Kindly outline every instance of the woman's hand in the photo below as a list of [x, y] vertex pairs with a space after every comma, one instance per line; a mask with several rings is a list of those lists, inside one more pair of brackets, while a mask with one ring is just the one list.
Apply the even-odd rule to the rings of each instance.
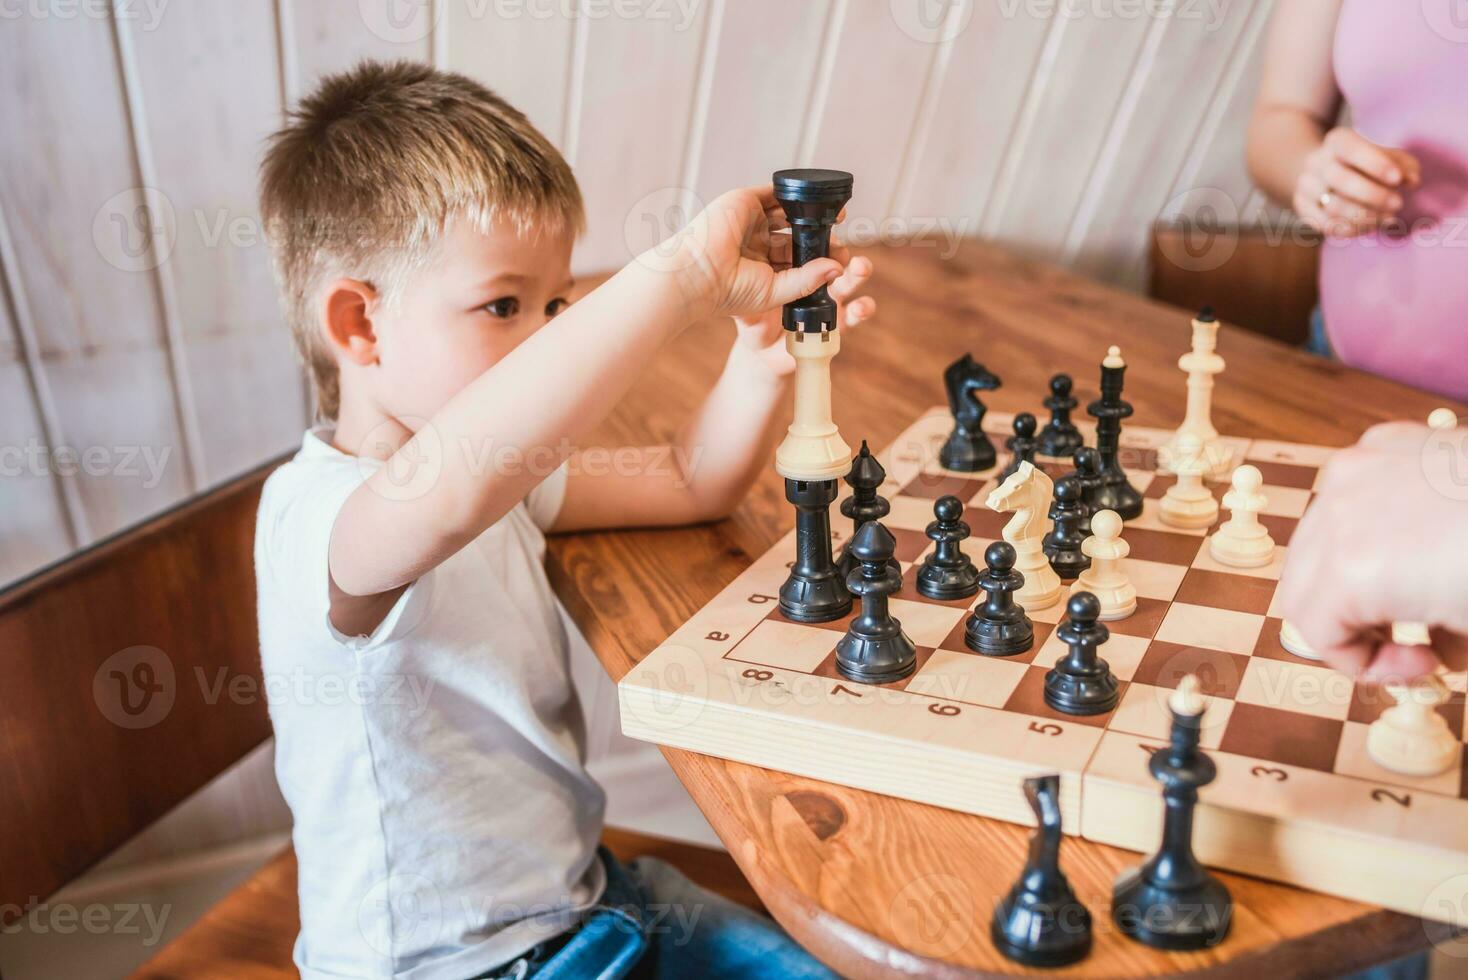
[[1403, 150], [1379, 146], [1348, 127], [1338, 127], [1328, 132], [1320, 146], [1307, 156], [1294, 193], [1292, 205], [1297, 214], [1311, 227], [1331, 237], [1350, 238], [1374, 232], [1399, 214], [1404, 205], [1403, 191], [1417, 186], [1420, 181], [1420, 164], [1413, 155]]

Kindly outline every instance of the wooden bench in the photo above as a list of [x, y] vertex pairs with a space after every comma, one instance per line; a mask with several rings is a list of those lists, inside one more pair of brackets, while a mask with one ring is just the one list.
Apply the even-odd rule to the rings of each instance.
[[[67, 884], [243, 757], [272, 734], [263, 697], [218, 697], [220, 679], [261, 691], [252, 550], [255, 514], [260, 489], [274, 462], [28, 578], [0, 593], [0, 671], [7, 693], [0, 711], [0, 798], [6, 802], [6, 832], [0, 835], [0, 909], [15, 911]], [[136, 976], [263, 978], [295, 976], [290, 953], [299, 926], [294, 856], [288, 849], [268, 863], [141, 969]], [[701, 885], [753, 909], [763, 907], [727, 853], [610, 829], [603, 840], [621, 859], [650, 854], [665, 858]]]

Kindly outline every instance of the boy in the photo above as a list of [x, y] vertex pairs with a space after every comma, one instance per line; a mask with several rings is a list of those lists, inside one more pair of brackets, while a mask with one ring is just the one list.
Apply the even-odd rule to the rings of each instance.
[[[543, 570], [544, 530], [694, 522], [727, 515], [768, 460], [792, 366], [780, 343], [779, 307], [829, 282], [849, 325], [873, 313], [871, 299], [852, 299], [871, 266], [844, 253], [791, 270], [778, 207], [767, 189], [726, 193], [684, 230], [569, 308], [571, 245], [583, 222], [581, 198], [567, 164], [522, 115], [469, 79], [420, 66], [367, 64], [325, 81], [272, 140], [261, 170], [262, 203], [297, 348], [312, 371], [324, 426], [306, 433], [300, 453], [267, 481], [258, 514], [256, 555], [263, 670], [293, 679], [269, 704], [277, 740], [277, 773], [294, 816], [302, 921], [295, 957], [304, 977], [442, 977], [673, 974], [829, 976], [771, 923], [694, 889], [664, 865], [621, 866], [597, 850], [604, 794], [585, 772], [580, 708], [570, 684], [566, 627]], [[568, 450], [604, 417], [659, 348], [685, 326], [716, 313], [735, 316], [738, 335], [721, 378], [691, 422], [670, 470], [665, 446], [644, 449], [642, 472], [581, 473], [562, 465]]]

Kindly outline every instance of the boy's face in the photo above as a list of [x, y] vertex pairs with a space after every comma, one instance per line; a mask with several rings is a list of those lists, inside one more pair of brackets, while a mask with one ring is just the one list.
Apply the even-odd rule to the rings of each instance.
[[574, 237], [568, 233], [522, 238], [509, 226], [497, 225], [484, 234], [465, 221], [450, 222], [432, 260], [409, 275], [393, 310], [379, 310], [373, 319], [378, 351], [374, 397], [382, 411], [414, 430], [468, 384], [492, 367], [567, 306], [572, 286], [569, 263]]

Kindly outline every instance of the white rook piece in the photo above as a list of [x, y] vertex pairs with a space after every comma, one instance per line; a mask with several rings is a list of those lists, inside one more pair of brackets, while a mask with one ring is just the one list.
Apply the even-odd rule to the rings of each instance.
[[1159, 517], [1162, 522], [1171, 526], [1187, 529], [1210, 528], [1217, 520], [1219, 512], [1218, 504], [1211, 491], [1203, 482], [1206, 463], [1203, 457], [1202, 440], [1194, 433], [1183, 433], [1177, 439], [1174, 445], [1159, 452], [1159, 464], [1166, 464], [1176, 474], [1177, 482], [1167, 490], [1159, 503]]
[[[1203, 477], [1214, 480], [1222, 479], [1232, 467], [1233, 450], [1219, 438], [1219, 434], [1211, 421], [1211, 404], [1216, 376], [1225, 369], [1225, 360], [1215, 352], [1219, 325], [1210, 308], [1204, 309], [1192, 323], [1192, 346], [1190, 351], [1179, 358], [1178, 367], [1187, 373], [1187, 398], [1185, 420], [1164, 449], [1174, 449], [1186, 433], [1199, 438], [1204, 464]], [[1164, 468], [1170, 469], [1167, 463], [1170, 454], [1165, 452], [1160, 458]]]
[[839, 332], [835, 330], [817, 332], [787, 331], [785, 339], [788, 350], [796, 362], [794, 414], [786, 436], [776, 452], [776, 470], [782, 477], [795, 480], [823, 481], [840, 478], [849, 471], [853, 455], [834, 422], [832, 413], [830, 363], [840, 348]]
[[1129, 545], [1120, 537], [1123, 523], [1116, 511], [1103, 510], [1092, 516], [1092, 535], [1082, 542], [1082, 552], [1093, 560], [1091, 566], [1080, 574], [1072, 586], [1071, 593], [1091, 592], [1099, 599], [1101, 609], [1099, 620], [1108, 621], [1123, 619], [1133, 614], [1137, 607], [1137, 591], [1121, 567], [1121, 562], [1129, 553]]
[[1457, 760], [1459, 744], [1446, 721], [1435, 709], [1448, 698], [1449, 692], [1443, 681], [1435, 675], [1428, 675], [1410, 683], [1393, 683], [1386, 685], [1386, 691], [1399, 703], [1387, 709], [1369, 726], [1367, 734], [1367, 751], [1372, 760], [1387, 770], [1405, 775], [1430, 776], [1443, 772]]
[[1256, 467], [1246, 464], [1235, 469], [1232, 479], [1232, 489], [1225, 494], [1224, 504], [1230, 511], [1230, 517], [1209, 540], [1210, 553], [1215, 560], [1230, 567], [1249, 568], [1267, 566], [1273, 559], [1275, 544], [1266, 528], [1259, 521], [1259, 513], [1267, 503], [1267, 497], [1260, 492], [1263, 476]]

